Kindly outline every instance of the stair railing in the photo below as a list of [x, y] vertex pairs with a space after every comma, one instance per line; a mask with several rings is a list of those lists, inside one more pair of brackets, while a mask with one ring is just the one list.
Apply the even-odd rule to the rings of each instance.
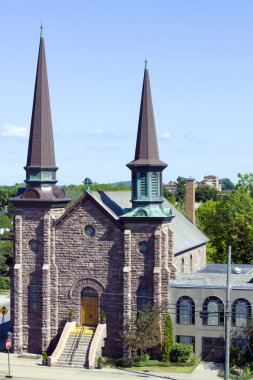
[[82, 336], [82, 334], [84, 331], [84, 327], [83, 325], [77, 337], [77, 339], [75, 339], [72, 346], [74, 348], [71, 351], [70, 359], [69, 361], [69, 365], [72, 365], [73, 359], [76, 351], [79, 345], [80, 340]]

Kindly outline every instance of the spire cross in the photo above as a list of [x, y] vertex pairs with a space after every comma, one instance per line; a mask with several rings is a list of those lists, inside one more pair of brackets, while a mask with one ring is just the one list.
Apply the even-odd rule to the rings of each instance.
[[43, 25], [41, 21], [41, 25], [40, 28], [41, 30], [40, 37], [43, 38]]
[[148, 62], [146, 58], [145, 60], [145, 69], [149, 68], [148, 67]]
[[88, 178], [85, 178], [83, 182], [86, 187], [86, 191], [89, 192], [90, 192], [90, 187], [92, 183], [91, 179], [87, 177]]

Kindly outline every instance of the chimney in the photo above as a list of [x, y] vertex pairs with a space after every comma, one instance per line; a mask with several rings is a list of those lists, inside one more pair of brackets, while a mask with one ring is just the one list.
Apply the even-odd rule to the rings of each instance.
[[186, 178], [186, 216], [188, 220], [195, 224], [195, 179], [193, 178]]

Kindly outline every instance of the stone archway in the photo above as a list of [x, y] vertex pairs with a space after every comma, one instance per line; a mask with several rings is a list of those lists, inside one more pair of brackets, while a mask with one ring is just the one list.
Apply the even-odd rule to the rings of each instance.
[[74, 301], [76, 305], [80, 305], [79, 308], [79, 314], [78, 319], [80, 325], [89, 325], [94, 326], [98, 324], [99, 317], [100, 311], [100, 299], [101, 295], [105, 290], [105, 286], [101, 282], [94, 278], [90, 277], [86, 277], [78, 280], [74, 282], [69, 292], [69, 299]]

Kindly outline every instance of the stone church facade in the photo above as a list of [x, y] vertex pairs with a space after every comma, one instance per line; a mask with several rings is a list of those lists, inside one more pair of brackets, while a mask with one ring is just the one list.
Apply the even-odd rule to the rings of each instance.
[[197, 228], [162, 197], [162, 172], [167, 165], [159, 157], [148, 70], [145, 66], [135, 156], [134, 160], [127, 165], [132, 173], [132, 192], [91, 192], [88, 188], [84, 195], [72, 206], [66, 209], [69, 200], [61, 189], [56, 186], [56, 168], [44, 44], [44, 39], [41, 34], [36, 79], [26, 169], [26, 188], [20, 189], [12, 201], [17, 210], [14, 220], [14, 260], [11, 283], [11, 322], [13, 333], [13, 349], [36, 353], [41, 353], [55, 343], [65, 324], [70, 309], [74, 310], [77, 323], [96, 326], [99, 322], [101, 311], [105, 311], [107, 318], [107, 336], [103, 353], [107, 356], [123, 356], [123, 349], [120, 333], [128, 328], [129, 320], [137, 315], [137, 311], [147, 304], [162, 306], [161, 335], [164, 320], [169, 307], [169, 295], [170, 281], [175, 278], [177, 272], [183, 272], [185, 267], [195, 271], [205, 264], [205, 246], [207, 239]]

